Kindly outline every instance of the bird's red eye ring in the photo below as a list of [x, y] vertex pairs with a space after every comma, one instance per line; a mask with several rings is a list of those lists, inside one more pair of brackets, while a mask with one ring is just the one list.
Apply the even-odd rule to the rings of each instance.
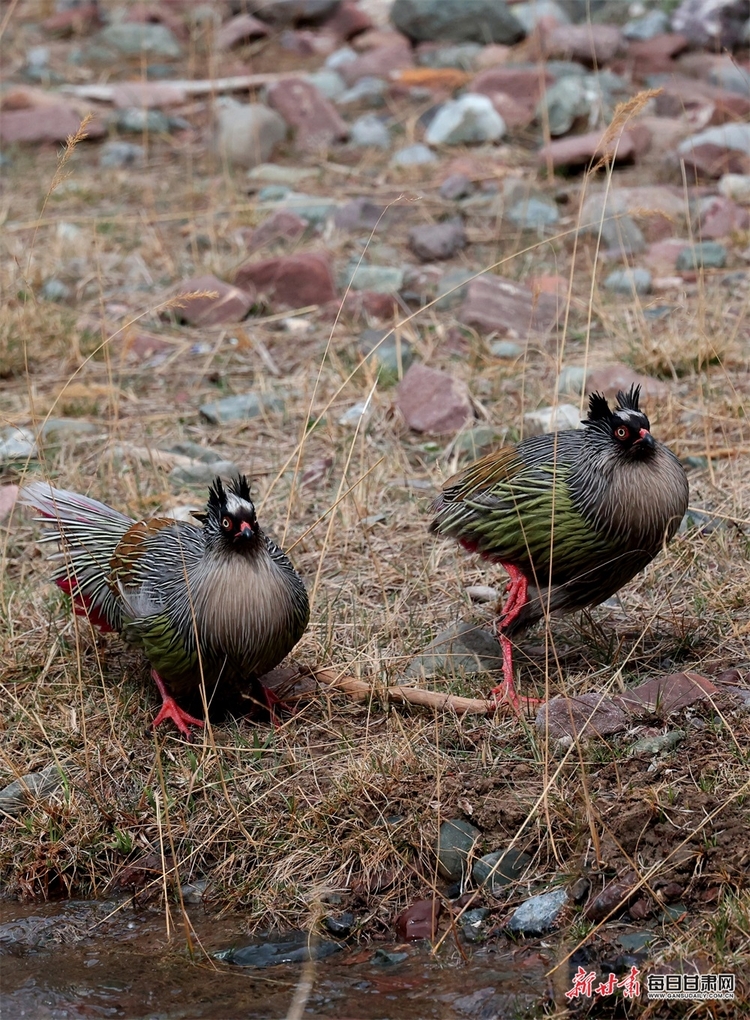
[[629, 429], [624, 426], [620, 426], [615, 429], [614, 434], [616, 438], [620, 440], [624, 440], [628, 438], [629, 434]]
[[224, 516], [221, 523], [222, 528], [227, 531], [231, 531], [233, 529], [233, 525], [231, 520], [228, 516]]

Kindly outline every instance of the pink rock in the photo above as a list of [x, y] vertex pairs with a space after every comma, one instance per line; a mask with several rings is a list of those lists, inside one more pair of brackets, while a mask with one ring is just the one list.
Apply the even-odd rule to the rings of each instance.
[[737, 231], [747, 230], [750, 225], [750, 215], [746, 209], [738, 205], [731, 200], [722, 196], [716, 196], [708, 200], [701, 213], [699, 234], [702, 239], [712, 239], [723, 238]]
[[655, 97], [655, 109], [658, 116], [679, 117], [687, 116], [696, 130], [708, 125], [714, 125], [746, 119], [750, 113], [750, 97], [714, 86], [702, 81], [681, 75], [674, 75], [661, 89], [660, 93]]
[[637, 78], [642, 78], [650, 74], [671, 73], [675, 70], [674, 58], [688, 48], [689, 44], [685, 37], [677, 33], [666, 33], [647, 40], [630, 42], [626, 59], [622, 62], [630, 68], [631, 74]]
[[535, 106], [529, 103], [523, 103], [504, 93], [493, 93], [488, 96], [497, 112], [501, 115], [508, 129], [525, 128], [533, 122], [536, 112]]
[[461, 217], [455, 217], [440, 223], [427, 224], [414, 227], [409, 234], [409, 246], [419, 259], [426, 262], [451, 258], [458, 251], [466, 246], [466, 235]]
[[43, 30], [51, 34], [64, 37], [75, 34], [82, 34], [94, 31], [101, 23], [99, 7], [98, 2], [92, 2], [60, 11], [41, 22]]
[[525, 338], [528, 332], [545, 333], [555, 324], [561, 311], [556, 296], [543, 293], [535, 293], [523, 284], [493, 275], [485, 275], [469, 282], [466, 299], [457, 312], [457, 317], [460, 322], [486, 332], [498, 331], [501, 335]]
[[336, 292], [329, 255], [322, 253], [299, 253], [246, 264], [240, 267], [236, 275], [235, 284], [242, 288], [252, 287], [266, 296], [274, 308], [298, 308], [310, 305], [322, 305], [336, 297]]
[[332, 16], [324, 24], [325, 31], [335, 36], [342, 41], [347, 41], [360, 34], [373, 28], [373, 23], [366, 11], [359, 6], [352, 0], [343, 0]]
[[134, 107], [141, 108], [162, 108], [184, 104], [187, 100], [185, 89], [176, 83], [143, 81], [145, 82], [132, 82], [114, 83], [112, 99], [114, 106], [121, 109]]
[[625, 711], [614, 699], [595, 693], [587, 693], [572, 698], [556, 697], [541, 706], [536, 717], [535, 724], [537, 731], [555, 739], [567, 736], [585, 739], [610, 735], [625, 730], [630, 723]]
[[301, 151], [315, 151], [326, 147], [336, 140], [346, 138], [348, 133], [347, 125], [330, 102], [326, 99], [312, 83], [298, 78], [288, 78], [268, 86], [267, 97], [268, 105], [282, 116], [295, 130], [295, 146]]
[[741, 151], [710, 143], [705, 143], [691, 146], [688, 151], [681, 154], [681, 159], [689, 170], [693, 171], [698, 178], [709, 179], [715, 179], [730, 173], [743, 175], [750, 174], [750, 155]]
[[19, 489], [18, 485], [9, 484], [0, 486], [0, 520], [7, 518], [13, 509], [18, 495]]
[[277, 210], [255, 229], [242, 235], [249, 250], [255, 250], [278, 241], [296, 241], [303, 235], [307, 227], [307, 222], [293, 212], [286, 210]]
[[650, 245], [642, 258], [645, 265], [655, 274], [662, 276], [667, 276], [674, 273], [678, 256], [691, 242], [685, 239], [668, 238]]
[[365, 322], [391, 322], [399, 311], [400, 307], [397, 295], [370, 291], [349, 291], [345, 296], [343, 302], [336, 300], [328, 303], [321, 312], [326, 321], [334, 321], [340, 313], [341, 317], [354, 323]]
[[362, 53], [387, 46], [398, 45], [408, 45], [408, 42], [400, 32], [386, 28], [374, 28], [364, 32], [356, 37], [351, 44], [356, 51]]
[[611, 61], [619, 51], [625, 48], [627, 44], [617, 26], [590, 23], [578, 25], [557, 25], [543, 32], [543, 44], [546, 54], [551, 57], [576, 60], [591, 65], [601, 66]]
[[[70, 135], [75, 135], [80, 127], [83, 118], [72, 106], [62, 103], [54, 103], [48, 105], [9, 110], [4, 107], [0, 113], [0, 141], [7, 143], [24, 143], [65, 142]], [[99, 138], [106, 134], [106, 129], [101, 121], [94, 119], [86, 127], [86, 138]]]
[[[181, 298], [179, 305], [170, 306], [169, 311], [173, 311], [177, 318], [191, 325], [211, 326], [241, 321], [248, 313], [253, 303], [254, 293], [250, 287], [242, 289], [228, 284], [212, 275], [208, 274], [184, 281], [170, 296], [179, 298], [183, 295], [203, 293], [203, 296]], [[214, 292], [216, 296], [208, 296], [207, 292]]]
[[316, 56], [326, 57], [336, 50], [340, 44], [335, 36], [324, 33], [301, 29], [297, 30], [284, 30], [279, 39], [279, 43], [282, 49], [296, 54], [303, 57]]
[[602, 393], [609, 398], [614, 398], [619, 391], [626, 391], [633, 385], [640, 385], [643, 400], [662, 401], [668, 397], [670, 390], [668, 385], [662, 381], [655, 378], [638, 373], [625, 364], [621, 363], [614, 363], [603, 367], [593, 369], [586, 378], [585, 390], [586, 394], [597, 392]]
[[432, 899], [417, 901], [412, 904], [396, 918], [395, 927], [399, 938], [404, 941], [427, 939], [434, 939], [437, 931], [437, 923], [442, 907], [440, 900], [436, 897]]
[[477, 56], [475, 64], [478, 69], [485, 69], [495, 67], [509, 62], [512, 58], [514, 50], [510, 46], [499, 44], [487, 44]]
[[396, 404], [408, 426], [416, 431], [437, 435], [456, 433], [473, 415], [472, 406], [466, 385], [449, 373], [430, 368], [420, 363], [413, 363], [398, 386]]
[[547, 72], [541, 72], [536, 68], [494, 67], [477, 74], [470, 83], [470, 92], [484, 94], [490, 96], [496, 92], [505, 93], [521, 103], [530, 102], [534, 107], [541, 97], [543, 88], [553, 82], [553, 76]]
[[249, 14], [239, 14], [223, 24], [216, 35], [216, 43], [219, 50], [224, 51], [246, 43], [252, 40], [268, 36], [270, 32], [269, 27], [263, 22]]
[[636, 154], [637, 147], [631, 131], [623, 131], [619, 138], [612, 139], [604, 148], [602, 144], [605, 133], [596, 131], [584, 134], [555, 139], [540, 149], [538, 153], [538, 162], [544, 166], [549, 160], [554, 167], [567, 166], [576, 166], [588, 164], [592, 159], [599, 158], [605, 153], [617, 163], [632, 162]]
[[354, 60], [339, 67], [338, 71], [349, 87], [362, 78], [370, 76], [387, 79], [392, 71], [413, 67], [413, 61], [411, 49], [407, 41], [399, 36], [400, 41], [375, 48], [366, 52]]
[[639, 716], [651, 714], [668, 715], [680, 710], [700, 700], [714, 696], [719, 690], [708, 678], [693, 672], [684, 672], [655, 678], [629, 691], [618, 699], [632, 713]]

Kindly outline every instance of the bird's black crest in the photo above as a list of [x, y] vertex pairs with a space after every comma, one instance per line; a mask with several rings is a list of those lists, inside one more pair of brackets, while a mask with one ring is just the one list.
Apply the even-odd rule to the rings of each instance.
[[226, 501], [226, 493], [221, 479], [217, 477], [212, 485], [209, 489], [209, 499], [208, 504], [209, 510], [213, 511], [217, 516], [221, 514]]
[[252, 502], [251, 499], [249, 485], [246, 476], [242, 475], [232, 480], [230, 484], [232, 491], [240, 498], [248, 502]]
[[622, 410], [632, 410], [638, 412], [640, 411], [639, 402], [641, 389], [640, 385], [633, 384], [627, 392], [619, 391], [617, 397], [618, 408]]
[[607, 421], [611, 420], [611, 412], [606, 397], [599, 393], [591, 393], [589, 400], [588, 422]]

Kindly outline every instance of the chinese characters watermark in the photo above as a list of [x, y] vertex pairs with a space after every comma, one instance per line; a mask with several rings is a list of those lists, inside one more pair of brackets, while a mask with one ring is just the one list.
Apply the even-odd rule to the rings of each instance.
[[[733, 1000], [735, 995], [735, 975], [730, 973], [714, 974], [691, 973], [687, 974], [649, 974], [645, 980], [646, 997], [650, 1000]], [[597, 977], [596, 971], [587, 972], [580, 966], [573, 978], [572, 987], [565, 994], [568, 999], [604, 997], [613, 995], [619, 988], [624, 998], [635, 999], [641, 995], [641, 982], [639, 969], [633, 965], [624, 978], [618, 980], [615, 974], [609, 973], [606, 980], [595, 984]]]

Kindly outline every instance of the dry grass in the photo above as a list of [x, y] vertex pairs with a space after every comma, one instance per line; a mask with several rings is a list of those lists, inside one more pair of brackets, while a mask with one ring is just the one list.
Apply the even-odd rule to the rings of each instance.
[[[491, 905], [498, 921], [532, 890], [584, 873], [595, 888], [614, 875], [634, 870], [658, 901], [659, 881], [680, 881], [690, 918], [659, 930], [650, 958], [706, 957], [713, 970], [747, 971], [750, 905], [745, 888], [749, 719], [726, 697], [686, 713], [686, 742], [664, 760], [627, 757], [628, 736], [562, 751], [510, 718], [464, 719], [351, 703], [322, 689], [278, 729], [243, 718], [214, 726], [194, 745], [147, 729], [153, 706], [145, 664], [113, 638], [95, 637], [48, 586], [35, 526], [16, 512], [1, 534], [0, 693], [4, 704], [0, 775], [8, 780], [55, 763], [66, 780], [62, 794], [0, 827], [0, 873], [8, 890], [25, 896], [98, 895], [138, 885], [138, 897], [178, 896], [181, 884], [205, 876], [213, 908], [248, 907], [249, 927], [315, 926], [328, 900], [354, 907], [363, 938], [390, 934], [396, 912], [431, 889], [444, 894], [433, 854], [440, 820], [463, 814], [481, 827], [487, 851], [514, 843], [534, 857], [525, 880]], [[394, 390], [357, 354], [354, 324], [306, 314], [307, 331], [293, 334], [279, 316], [257, 317], [232, 328], [192, 330], [164, 324], [152, 310], [164, 288], [192, 273], [211, 272], [228, 279], [244, 256], [236, 230], [259, 219], [253, 200], [193, 142], [178, 151], [154, 144], [146, 169], [102, 176], [85, 141], [70, 151], [64, 181], [53, 153], [19, 156], [12, 170], [0, 313], [0, 423], [26, 425], [65, 415], [95, 423], [95, 433], [45, 440], [39, 460], [6, 468], [4, 482], [42, 476], [93, 495], [136, 516], [204, 501], [204, 493], [175, 485], [164, 470], [132, 453], [189, 440], [211, 446], [251, 476], [265, 526], [288, 546], [313, 595], [312, 624], [294, 657], [311, 666], [333, 665], [379, 685], [397, 680], [411, 656], [457, 618], [490, 624], [490, 610], [469, 605], [466, 586], [503, 581], [494, 571], [426, 534], [430, 490], [461, 461], [452, 443], [408, 432], [393, 410]], [[497, 264], [508, 277], [556, 271], [570, 276], [575, 301], [557, 337], [530, 344], [518, 364], [491, 358], [487, 338], [456, 328], [450, 312], [421, 311], [404, 326], [419, 358], [467, 380], [480, 417], [513, 438], [521, 434], [524, 411], [553, 401], [558, 366], [615, 357], [670, 380], [672, 399], [649, 409], [656, 433], [682, 455], [709, 458], [690, 474], [692, 500], [741, 523], [706, 535], [689, 531], [622, 593], [622, 607], [555, 624], [549, 637], [529, 635], [520, 645], [521, 685], [530, 692], [612, 691], [659, 673], [747, 666], [749, 625], [746, 529], [750, 519], [750, 444], [744, 420], [748, 391], [748, 297], [705, 279], [668, 302], [680, 306], [666, 321], [649, 319], [638, 302], [616, 303], [590, 284], [593, 247], [573, 246], [572, 222], [555, 238], [537, 243], [501, 227], [471, 249], [472, 269]], [[196, 408], [215, 396], [249, 390], [283, 396], [284, 412], [217, 428], [204, 424]], [[475, 697], [486, 693], [491, 677], [435, 678], [433, 687]], [[597, 933], [571, 915], [559, 960], [582, 943], [601, 948]], [[133, 355], [138, 333], [149, 330], [168, 343], [163, 356], [151, 363]], [[430, 192], [432, 180], [382, 180], [373, 197]], [[370, 178], [343, 185], [323, 167], [311, 190], [360, 195]], [[72, 300], [63, 306], [41, 299], [41, 283], [53, 274], [71, 286]], [[357, 433], [338, 422], [345, 409], [369, 396], [372, 415]], [[360, 250], [348, 235], [325, 237], [339, 264]], [[157, 861], [155, 877], [135, 880], [129, 867], [145, 857]], [[401, 222], [371, 242], [402, 246], [407, 226]], [[636, 835], [622, 823], [625, 808], [645, 808]], [[441, 207], [425, 197], [422, 215], [431, 219]], [[58, 185], [40, 196], [41, 177]]]

